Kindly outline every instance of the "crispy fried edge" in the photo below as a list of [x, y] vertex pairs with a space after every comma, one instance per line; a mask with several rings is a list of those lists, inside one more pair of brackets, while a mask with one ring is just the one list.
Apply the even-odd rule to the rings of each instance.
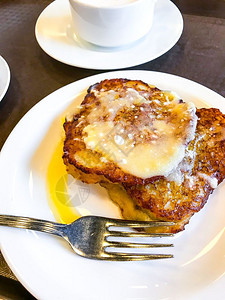
[[[124, 182], [130, 185], [134, 185], [139, 184], [141, 185], [150, 183], [160, 178], [163, 178], [163, 176], [156, 176], [149, 178], [144, 179], [123, 171], [120, 167], [116, 166], [113, 162], [105, 163], [104, 167], [95, 167], [89, 168], [78, 162], [74, 156], [69, 155], [71, 147], [73, 147], [73, 143], [71, 143], [71, 138], [73, 135], [73, 129], [74, 125], [73, 121], [68, 121], [66, 120], [64, 124], [64, 129], [66, 133], [66, 138], [64, 142], [64, 153], [63, 158], [65, 165], [70, 166], [70, 169], [73, 173], [72, 166], [77, 169], [87, 174], [96, 175], [100, 176], [99, 181], [104, 177], [106, 181], [110, 181], [114, 183], [120, 183]], [[94, 102], [96, 100], [92, 91], [96, 89], [100, 91], [102, 89], [106, 90], [111, 89], [114, 87], [117, 89], [121, 89], [124, 84], [142, 91], [144, 90], [137, 87], [143, 86], [151, 93], [156, 91], [160, 91], [157, 87], [152, 87], [146, 83], [140, 80], [133, 80], [125, 79], [119, 78], [121, 79], [107, 79], [93, 85], [89, 87], [87, 91], [88, 93], [85, 97], [82, 103], [83, 104]], [[82, 151], [86, 150], [84, 143], [80, 149], [79, 144], [81, 147], [81, 142], [77, 143], [76, 152]], [[99, 154], [94, 151], [93, 152], [97, 158]], [[98, 164], [104, 165], [99, 160]], [[74, 115], [74, 119], [78, 118]], [[72, 151], [73, 154], [76, 151]]]

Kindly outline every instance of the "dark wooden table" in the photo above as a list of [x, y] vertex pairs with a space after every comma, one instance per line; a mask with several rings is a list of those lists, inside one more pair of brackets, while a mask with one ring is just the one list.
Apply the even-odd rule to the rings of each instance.
[[[14, 127], [28, 110], [44, 97], [57, 89], [69, 83], [104, 71], [77, 68], [66, 65], [55, 60], [42, 51], [36, 41], [34, 33], [34, 27], [37, 19], [42, 10], [52, 1], [49, 0], [0, 0], [0, 53], [8, 62], [11, 72], [11, 82], [7, 93], [0, 103], [0, 149]], [[178, 75], [196, 81], [225, 96], [225, 0], [173, 0], [184, 16], [184, 31], [178, 43], [169, 51], [162, 56], [150, 62], [129, 69], [139, 69], [165, 72]], [[0, 276], [0, 299], [34, 299], [17, 281]]]

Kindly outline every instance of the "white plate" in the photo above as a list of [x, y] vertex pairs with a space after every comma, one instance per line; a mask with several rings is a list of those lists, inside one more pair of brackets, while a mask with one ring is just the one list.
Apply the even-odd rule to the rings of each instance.
[[[225, 251], [225, 221], [224, 217], [225, 205], [224, 197], [225, 187], [223, 182], [210, 198], [206, 206], [192, 218], [185, 231], [168, 240], [173, 242], [175, 246], [172, 251], [175, 255], [174, 259], [157, 261], [137, 262], [107, 262], [84, 259], [74, 254], [64, 242], [56, 237], [40, 233], [9, 228], [0, 228], [1, 249], [6, 260], [19, 280], [37, 299], [85, 299], [89, 300], [160, 299], [222, 299], [224, 294], [224, 288], [225, 280], [223, 276], [225, 269], [224, 255]], [[65, 110], [84, 89], [105, 78], [123, 78], [139, 79], [157, 86], [162, 89], [175, 91], [186, 101], [192, 100], [199, 106], [216, 106], [224, 112], [224, 98], [205, 87], [186, 79], [172, 75], [162, 73], [146, 71], [118, 71], [92, 76], [68, 85], [54, 92], [41, 101], [30, 110], [17, 125], [7, 140], [2, 150], [0, 158], [1, 207], [1, 214], [13, 214], [55, 220], [48, 205], [46, 183], [46, 171], [53, 151], [61, 136], [61, 118]], [[90, 213], [118, 217], [118, 211], [108, 198], [104, 190], [95, 185], [91, 187], [89, 198], [83, 205]]]
[[98, 47], [86, 42], [79, 40], [73, 33], [71, 25], [71, 21], [69, 1], [63, 0], [57, 0], [52, 3], [42, 12], [37, 21], [35, 31], [37, 40], [40, 46], [47, 54], [64, 63], [74, 66], [91, 69], [119, 69], [138, 65], [152, 60], [162, 55], [174, 46], [180, 37], [183, 29], [183, 20], [180, 12], [176, 6], [169, 0], [158, 0], [155, 10], [155, 14], [152, 27], [148, 35], [141, 40], [128, 47], [118, 48], [108, 48]]
[[9, 67], [7, 63], [1, 55], [0, 58], [0, 101], [2, 100], [8, 88], [10, 80], [10, 72]]

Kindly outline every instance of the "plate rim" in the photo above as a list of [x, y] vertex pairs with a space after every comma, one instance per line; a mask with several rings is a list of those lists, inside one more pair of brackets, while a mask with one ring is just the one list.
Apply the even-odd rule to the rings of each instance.
[[1, 102], [5, 95], [9, 87], [11, 76], [11, 74], [9, 66], [5, 59], [0, 55], [0, 59], [3, 64], [5, 72], [6, 72], [7, 79], [6, 80], [4, 83], [4, 87], [1, 94], [0, 95], [0, 102]]

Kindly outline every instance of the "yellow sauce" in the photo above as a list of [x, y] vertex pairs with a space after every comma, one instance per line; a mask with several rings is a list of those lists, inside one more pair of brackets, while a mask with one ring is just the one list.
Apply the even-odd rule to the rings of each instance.
[[[47, 163], [46, 185], [49, 206], [57, 222], [64, 223], [71, 223], [82, 215], [89, 214], [84, 208], [80, 208], [78, 212], [75, 208], [70, 198], [68, 191], [68, 175], [62, 158], [63, 152], [63, 143], [64, 135], [63, 124], [65, 120], [65, 116], [69, 117], [73, 115], [78, 106], [82, 101], [87, 90], [80, 92], [76, 97], [66, 109], [62, 114], [57, 117], [52, 124], [46, 137], [47, 143], [43, 144], [44, 152], [49, 145], [49, 141], [53, 147], [53, 151], [50, 146], [49, 151], [52, 153], [48, 162]], [[41, 154], [41, 160], [43, 157]]]
[[49, 205], [57, 221], [61, 223], [68, 223], [72, 222], [77, 219], [80, 215], [73, 206], [70, 199], [67, 188], [67, 176], [66, 168], [63, 162], [62, 156], [63, 142], [61, 141], [57, 146], [53, 154], [48, 167], [47, 176], [47, 187], [49, 199]]

